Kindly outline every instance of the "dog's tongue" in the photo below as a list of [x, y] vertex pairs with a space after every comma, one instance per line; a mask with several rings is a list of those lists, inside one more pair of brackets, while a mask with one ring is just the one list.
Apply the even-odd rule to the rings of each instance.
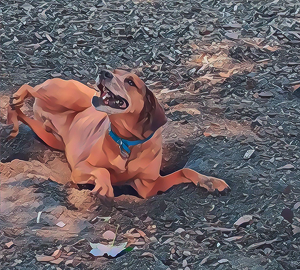
[[110, 105], [110, 101], [107, 97], [106, 99], [103, 99], [103, 103], [106, 105]]

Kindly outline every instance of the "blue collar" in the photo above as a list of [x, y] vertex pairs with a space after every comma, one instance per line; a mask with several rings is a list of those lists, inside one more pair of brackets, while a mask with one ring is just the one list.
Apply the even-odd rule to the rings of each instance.
[[153, 137], [154, 133], [153, 132], [150, 136], [143, 140], [137, 140], [133, 141], [127, 140], [121, 138], [111, 130], [111, 126], [109, 124], [109, 134], [112, 139], [118, 144], [120, 148], [121, 154], [123, 157], [128, 158], [131, 152], [131, 151], [129, 148], [129, 146], [133, 146], [144, 143], [145, 142], [149, 140]]

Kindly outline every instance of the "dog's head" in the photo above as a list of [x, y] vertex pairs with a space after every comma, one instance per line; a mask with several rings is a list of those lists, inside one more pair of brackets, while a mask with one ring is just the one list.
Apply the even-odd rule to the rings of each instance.
[[165, 124], [167, 120], [163, 109], [152, 92], [148, 89], [143, 81], [135, 74], [122, 70], [117, 69], [112, 72], [106, 70], [102, 70], [96, 80], [96, 84], [99, 91], [97, 93], [92, 99], [92, 103], [95, 108], [110, 115], [123, 114], [138, 114], [140, 119], [139, 120], [148, 123], [153, 131]]

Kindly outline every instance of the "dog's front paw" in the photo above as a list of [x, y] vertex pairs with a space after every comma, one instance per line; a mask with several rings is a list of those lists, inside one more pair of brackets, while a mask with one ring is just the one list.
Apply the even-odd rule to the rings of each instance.
[[98, 179], [96, 179], [95, 182], [95, 186], [93, 190], [90, 192], [94, 195], [98, 195], [103, 196], [109, 198], [113, 198], [114, 196], [114, 194], [112, 186], [110, 183], [105, 183], [105, 182]]
[[209, 187], [208, 191], [213, 193], [220, 194], [225, 194], [230, 191], [230, 187], [229, 186], [224, 180], [213, 177], [206, 177], [208, 178], [207, 183], [208, 187]]

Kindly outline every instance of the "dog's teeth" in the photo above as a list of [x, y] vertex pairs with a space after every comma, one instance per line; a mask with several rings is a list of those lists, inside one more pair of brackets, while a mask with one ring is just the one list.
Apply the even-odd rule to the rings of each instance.
[[110, 96], [107, 92], [102, 98], [104, 100], [107, 98], [111, 97]]

